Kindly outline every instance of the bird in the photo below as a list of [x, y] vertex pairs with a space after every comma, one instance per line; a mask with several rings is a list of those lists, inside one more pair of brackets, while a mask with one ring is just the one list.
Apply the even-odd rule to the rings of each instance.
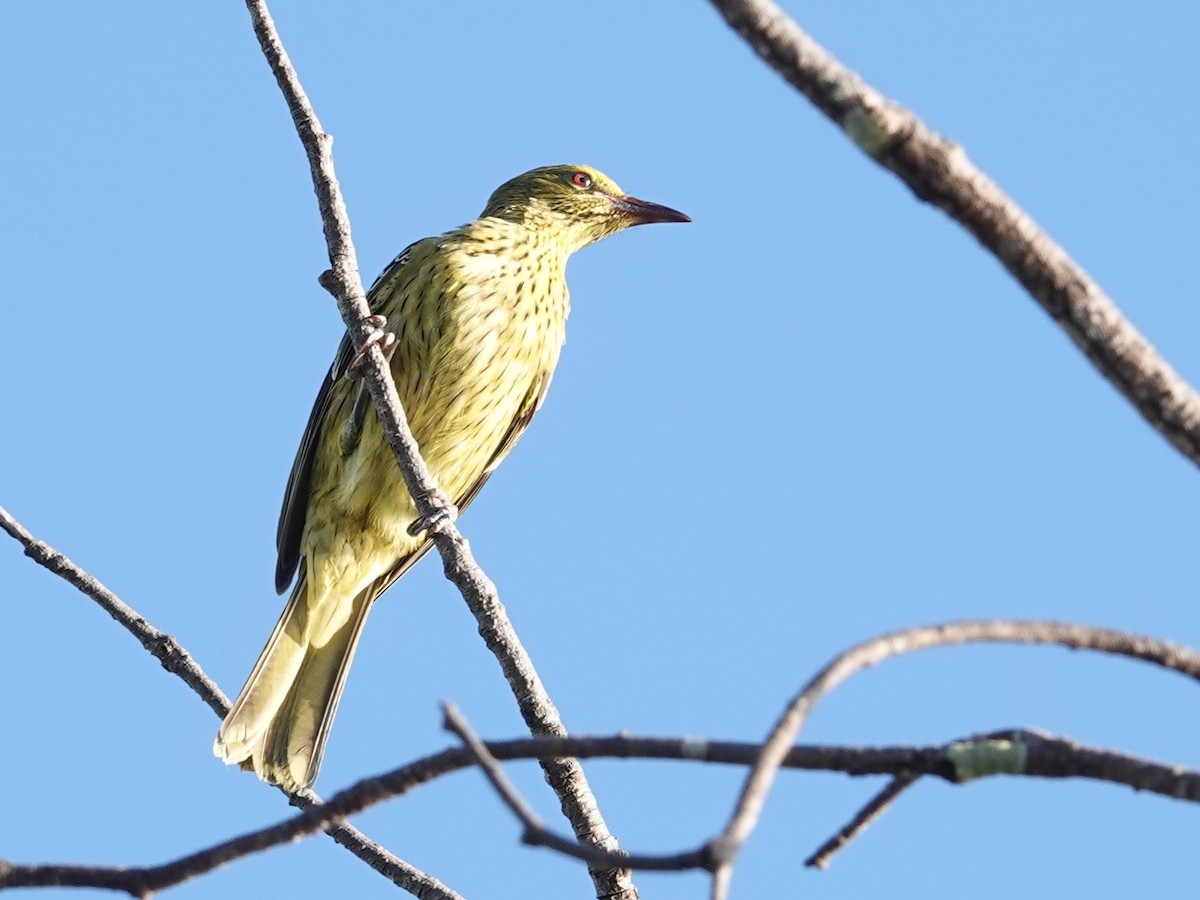
[[[384, 269], [367, 293], [368, 306], [389, 335], [390, 368], [413, 435], [437, 485], [457, 510], [465, 509], [516, 443], [544, 401], [564, 343], [569, 301], [564, 268], [573, 252], [634, 225], [691, 221], [682, 212], [625, 194], [609, 176], [584, 164], [534, 168], [497, 187], [478, 218], [454, 230], [410, 244]], [[292, 591], [276, 627], [220, 727], [213, 749], [216, 756], [292, 793], [315, 782], [350, 665], [370, 608], [432, 545], [403, 480], [362, 381], [351, 378], [356, 349], [346, 334], [316, 398], [287, 483], [277, 531], [276, 591]]]

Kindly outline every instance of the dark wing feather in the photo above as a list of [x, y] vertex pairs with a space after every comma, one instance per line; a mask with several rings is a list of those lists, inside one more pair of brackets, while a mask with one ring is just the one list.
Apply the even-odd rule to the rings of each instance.
[[277, 530], [277, 565], [275, 575], [276, 593], [284, 593], [291, 583], [299, 563], [300, 540], [305, 520], [316, 446], [329, 405], [332, 388], [343, 375], [345, 363], [340, 362], [352, 347], [347, 334], [339, 346], [335, 361], [321, 387], [313, 406], [292, 467], [284, 494], [284, 500]]
[[[294, 578], [300, 559], [300, 542], [304, 526], [316, 449], [330, 404], [332, 388], [343, 377], [354, 355], [354, 348], [347, 333], [342, 339], [329, 372], [318, 393], [289, 476], [277, 530], [277, 561], [275, 584], [278, 593], [284, 593]], [[377, 287], [389, 280], [410, 260], [413, 244], [401, 252], [377, 278], [368, 292], [368, 303], [373, 306]], [[357, 429], [349, 433], [353, 440], [343, 446], [343, 452], [349, 453], [361, 430], [361, 416], [365, 413], [368, 397], [364, 386], [360, 386], [352, 414], [358, 423]]]

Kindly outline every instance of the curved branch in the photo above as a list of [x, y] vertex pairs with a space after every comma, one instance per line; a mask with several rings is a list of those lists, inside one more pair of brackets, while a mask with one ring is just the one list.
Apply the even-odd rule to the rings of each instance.
[[937, 206], [969, 231], [1014, 277], [1071, 338], [1094, 365], [1168, 441], [1193, 462], [1200, 464], [1200, 396], [1153, 348], [1091, 277], [989, 178], [972, 164], [961, 147], [934, 133], [912, 113], [896, 105], [860, 79], [813, 40], [771, 0], [710, 0], [730, 25], [763, 60], [806, 97], [879, 164], [896, 174], [919, 199]]
[[[1200, 681], [1200, 652], [1146, 636], [1076, 624], [1039, 621], [991, 620], [958, 622], [900, 630], [866, 641], [838, 656], [807, 683], [792, 700], [772, 730], [746, 782], [725, 830], [709, 844], [715, 866], [714, 898], [726, 891], [734, 859], [755, 827], [773, 781], [799, 731], [818, 701], [852, 675], [892, 657], [924, 649], [978, 642], [1056, 645], [1074, 649], [1092, 650], [1147, 661]], [[1010, 751], [993, 757], [964, 755], [955, 766], [956, 773], [964, 765], [970, 778], [977, 768], [983, 775], [1028, 765]]]

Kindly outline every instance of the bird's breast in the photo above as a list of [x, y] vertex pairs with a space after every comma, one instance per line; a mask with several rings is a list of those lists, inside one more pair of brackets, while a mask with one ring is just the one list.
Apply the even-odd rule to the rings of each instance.
[[466, 252], [448, 253], [444, 262], [442, 289], [432, 296], [439, 309], [422, 314], [437, 325], [425, 330], [430, 343], [416, 379], [406, 377], [404, 361], [395, 359], [398, 379], [407, 382], [401, 394], [415, 437], [436, 479], [452, 496], [465, 491], [480, 476], [514, 423], [525, 414], [531, 396], [553, 373], [564, 338], [569, 301], [560, 266], [535, 254], [509, 251], [504, 253]]

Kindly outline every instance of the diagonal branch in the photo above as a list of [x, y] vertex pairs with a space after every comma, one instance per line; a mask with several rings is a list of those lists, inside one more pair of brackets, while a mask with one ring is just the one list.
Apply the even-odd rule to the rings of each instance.
[[622, 850], [613, 851], [568, 839], [550, 830], [519, 793], [504, 772], [496, 757], [491, 754], [456, 707], [451, 704], [443, 704], [444, 727], [460, 738], [475, 764], [480, 767], [495, 791], [523, 826], [522, 842], [531, 846], [544, 846], [563, 854], [593, 864], [607, 865], [647, 870], [674, 871], [705, 868], [708, 862], [703, 848], [667, 855], [631, 854]]
[[[93, 599], [160, 661], [165, 669], [181, 679], [222, 719], [228, 711], [230, 703], [215, 682], [210, 679], [186, 649], [171, 636], [156, 628], [91, 575], [46, 543], [37, 539], [0, 506], [0, 528], [23, 545], [25, 554]], [[461, 900], [458, 895], [433, 877], [408, 864], [352, 826], [330, 821], [325, 829], [332, 838], [374, 869], [410, 893], [433, 900]], [[294, 804], [305, 807], [321, 803], [320, 798], [310, 790], [290, 796]], [[86, 882], [92, 886], [127, 890], [123, 886], [101, 883]], [[52, 880], [38, 883], [69, 885], [77, 882]], [[142, 890], [134, 875], [125, 883]], [[4, 866], [0, 864], [0, 886], [5, 885]], [[188, 874], [169, 883], [179, 883], [197, 872]], [[65, 867], [84, 871], [88, 867]], [[138, 896], [137, 890], [126, 891]]]
[[884, 788], [875, 794], [868, 803], [861, 808], [851, 820], [807, 859], [804, 864], [807, 867], [826, 869], [834, 855], [861, 834], [895, 802], [903, 792], [916, 783], [919, 776], [908, 773], [903, 773], [893, 777]]
[[[263, 0], [246, 0], [257, 38], [286, 101], [308, 157], [332, 267], [320, 281], [332, 292], [356, 347], [362, 354], [361, 374], [373, 400], [384, 433], [422, 520], [433, 520], [441, 510], [433, 500], [440, 495], [413, 438], [382, 349], [370, 340], [373, 329], [367, 320], [370, 314], [361, 282], [346, 209], [334, 171], [331, 150], [332, 138], [325, 134], [289, 60]], [[452, 522], [432, 530], [432, 537], [442, 559], [447, 578], [457, 586], [475, 618], [486, 644], [497, 658], [515, 696], [525, 722], [534, 734], [566, 735], [566, 729], [503, 608], [496, 589], [476, 563], [465, 540]], [[546, 776], [579, 840], [614, 850], [618, 844], [608, 829], [578, 762], [572, 759], [541, 760]], [[598, 898], [605, 900], [636, 900], [638, 894], [626, 869], [590, 869]]]
[[219, 716], [223, 717], [229, 708], [229, 701], [217, 685], [199, 666], [185, 649], [171, 636], [157, 629], [89, 573], [79, 567], [67, 557], [33, 535], [4, 508], [0, 506], [0, 528], [23, 545], [26, 556], [63, 579], [93, 600], [138, 640], [145, 649], [158, 659], [164, 668], [181, 679]]
[[912, 113], [896, 105], [860, 79], [813, 40], [771, 0], [709, 0], [758, 55], [845, 132], [865, 152], [896, 175], [922, 200], [937, 206], [970, 232], [1014, 277], [1071, 338], [1094, 365], [1168, 441], [1193, 462], [1200, 464], [1200, 396], [1153, 348], [1091, 277], [1024, 211], [968, 159], [961, 147], [934, 133]]

